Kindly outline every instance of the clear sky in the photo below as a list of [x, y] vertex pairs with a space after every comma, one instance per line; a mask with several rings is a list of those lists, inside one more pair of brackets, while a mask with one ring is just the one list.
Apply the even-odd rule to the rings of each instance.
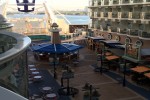
[[[88, 5], [88, 1], [90, 0], [47, 0], [45, 1], [49, 1], [51, 5], [50, 6], [56, 9], [61, 10], [67, 10], [80, 9], [84, 9], [86, 5], [87, 7]], [[46, 0], [35, 0], [37, 4], [38, 3], [41, 3]], [[10, 3], [14, 3], [17, 1], [15, 0], [9, 0]], [[19, 0], [22, 1], [24, 0]], [[33, 0], [28, 0], [31, 1]]]

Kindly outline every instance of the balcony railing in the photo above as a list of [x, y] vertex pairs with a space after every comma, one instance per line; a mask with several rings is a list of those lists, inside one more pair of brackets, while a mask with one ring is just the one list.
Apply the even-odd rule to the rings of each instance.
[[123, 0], [122, 4], [123, 3], [130, 3], [130, 1], [128, 0]]
[[97, 17], [100, 17], [102, 15], [99, 13], [97, 13]]
[[108, 31], [108, 28], [107, 27], [103, 27], [103, 31]]
[[111, 32], [117, 32], [117, 27], [111, 27]]
[[139, 34], [138, 30], [131, 30], [130, 33], [130, 35], [135, 36], [139, 36], [138, 32]]
[[101, 5], [101, 2], [98, 2], [98, 5]]
[[114, 0], [113, 3], [114, 4], [119, 4], [119, 0]]
[[150, 13], [145, 13], [144, 19], [150, 19]]
[[108, 13], [104, 13], [104, 17], [108, 17]]
[[132, 13], [132, 18], [136, 19], [140, 19], [140, 14], [141, 16], [140, 12], [138, 13]]
[[120, 29], [120, 34], [127, 34], [127, 29]]
[[150, 2], [150, 0], [146, 0], [146, 2]]
[[134, 0], [133, 3], [142, 3], [144, 1], [142, 0]]
[[121, 18], [128, 18], [128, 13], [127, 12], [123, 12], [122, 14], [121, 12]]
[[95, 24], [94, 27], [94, 29], [100, 29], [100, 24]]
[[117, 13], [112, 13], [112, 18], [117, 18], [118, 17], [118, 13], [116, 12]]
[[144, 32], [143, 31], [141, 35], [140, 33], [140, 37], [146, 38], [150, 38], [150, 33]]
[[109, 5], [109, 1], [107, 0], [105, 0], [104, 3], [104, 5]]

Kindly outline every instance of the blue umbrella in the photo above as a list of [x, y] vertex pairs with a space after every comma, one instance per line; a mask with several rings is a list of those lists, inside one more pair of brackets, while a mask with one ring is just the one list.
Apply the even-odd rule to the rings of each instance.
[[41, 44], [33, 46], [30, 48], [35, 52], [40, 52], [49, 53], [53, 53], [58, 54], [71, 52], [76, 51], [84, 47], [82, 46], [71, 43], [66, 43], [56, 44], [44, 43], [46, 44]]

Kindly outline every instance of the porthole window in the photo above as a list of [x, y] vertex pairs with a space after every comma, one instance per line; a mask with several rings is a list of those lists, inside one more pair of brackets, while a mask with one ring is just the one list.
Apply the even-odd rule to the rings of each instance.
[[112, 35], [110, 34], [108, 34], [108, 39], [111, 40], [112, 39]]
[[125, 40], [125, 44], [127, 44], [131, 43], [131, 40], [128, 36]]
[[119, 36], [115, 36], [115, 40], [118, 41], [120, 41], [120, 37]]
[[139, 47], [143, 45], [141, 44], [143, 44], [141, 40], [137, 40], [136, 42], [136, 46], [138, 46]]

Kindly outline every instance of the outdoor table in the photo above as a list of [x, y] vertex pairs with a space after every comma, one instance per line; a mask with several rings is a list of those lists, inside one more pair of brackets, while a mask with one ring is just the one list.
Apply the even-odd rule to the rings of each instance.
[[34, 75], [38, 75], [40, 73], [37, 71], [35, 71], [30, 74]]
[[106, 59], [110, 61], [110, 60], [114, 60], [120, 58], [118, 56], [114, 55], [110, 56], [106, 56]]
[[28, 65], [29, 68], [34, 68], [36, 66], [34, 65]]
[[110, 52], [106, 52], [105, 55], [108, 56], [112, 55], [112, 53]]
[[145, 77], [150, 78], [150, 73], [145, 73], [144, 76], [147, 76]]
[[42, 89], [44, 93], [47, 93], [51, 91], [52, 89], [52, 87], [45, 86], [47, 87], [43, 87]]
[[34, 81], [41, 81], [42, 77], [43, 76], [38, 75], [33, 77]]
[[144, 66], [138, 66], [134, 68], [131, 68], [131, 70], [136, 72], [141, 73], [148, 71], [150, 71], [150, 68], [148, 68]]
[[51, 94], [47, 94], [46, 97], [47, 99], [51, 99], [56, 100], [57, 95], [54, 93], [49, 93]]
[[28, 70], [32, 71], [36, 71], [38, 69], [35, 68], [31, 68]]

